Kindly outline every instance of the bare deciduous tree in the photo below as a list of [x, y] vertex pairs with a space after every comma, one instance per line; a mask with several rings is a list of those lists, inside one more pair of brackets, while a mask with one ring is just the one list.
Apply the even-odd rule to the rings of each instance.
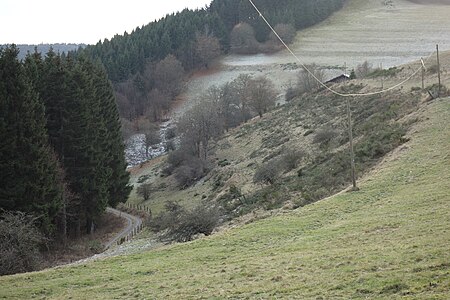
[[[296, 35], [296, 31], [295, 29], [291, 24], [287, 24], [281, 23], [282, 24], [277, 24], [274, 28], [275, 30], [281, 38], [286, 44], [288, 44], [292, 43]], [[271, 33], [269, 39], [273, 42], [277, 44], [281, 43], [274, 33]]]
[[249, 101], [249, 95], [247, 91], [247, 88], [251, 79], [251, 76], [247, 74], [240, 74], [235, 80], [231, 82], [231, 88], [237, 101], [241, 116], [243, 122], [247, 122], [251, 117]]
[[195, 54], [197, 63], [207, 68], [210, 62], [217, 58], [221, 53], [221, 48], [219, 40], [213, 35], [207, 32], [203, 34], [197, 33], [196, 35]]
[[230, 39], [231, 47], [232, 52], [242, 54], [253, 54], [259, 52], [259, 44], [255, 37], [255, 32], [251, 25], [244, 23], [238, 23], [233, 29], [230, 35]]
[[147, 96], [148, 100], [148, 106], [146, 109], [146, 116], [154, 122], [161, 121], [166, 113], [167, 113], [170, 107], [170, 100], [168, 96], [157, 89], [153, 89]]
[[357, 65], [356, 69], [355, 70], [355, 74], [357, 78], [363, 78], [373, 71], [373, 66], [367, 61], [366, 61], [361, 64]]
[[190, 144], [193, 148], [194, 152], [198, 157], [206, 160], [208, 152], [209, 141], [213, 138], [217, 137], [222, 131], [222, 122], [219, 115], [217, 102], [204, 99], [198, 103], [185, 113], [178, 123], [177, 127], [182, 137], [183, 142]]
[[161, 138], [159, 134], [159, 130], [158, 126], [148, 120], [149, 119], [144, 119], [141, 119], [136, 122], [137, 126], [137, 131], [144, 135], [144, 140], [145, 156], [147, 159], [151, 159], [149, 150], [151, 146], [155, 145], [161, 142]]
[[250, 106], [260, 117], [272, 107], [276, 104], [276, 93], [274, 85], [270, 80], [262, 76], [249, 80], [247, 88], [247, 95], [248, 102]]
[[324, 82], [324, 71], [317, 66], [316, 64], [312, 64], [312, 65], [307, 66], [309, 72], [305, 69], [306, 70], [301, 70], [298, 75], [298, 89], [300, 94], [310, 92], [320, 88], [321, 85], [318, 81]]
[[231, 83], [227, 83], [221, 87], [221, 91], [219, 103], [218, 102], [220, 116], [223, 120], [223, 125], [225, 130], [227, 131], [231, 128], [235, 127], [242, 123], [244, 120], [241, 113], [241, 105], [239, 97], [237, 92]]
[[181, 92], [184, 75], [184, 69], [181, 63], [172, 55], [168, 55], [165, 59], [161, 61], [156, 65], [155, 70], [154, 76], [155, 80], [155, 86], [158, 90], [172, 98], [176, 96]]
[[142, 197], [145, 201], [149, 200], [152, 191], [152, 187], [150, 183], [145, 183], [141, 185], [137, 188], [137, 194]]

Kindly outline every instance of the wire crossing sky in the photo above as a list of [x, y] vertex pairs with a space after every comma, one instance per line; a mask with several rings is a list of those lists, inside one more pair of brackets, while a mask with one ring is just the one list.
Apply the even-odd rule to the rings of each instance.
[[126, 31], [129, 33], [138, 26], [145, 25], [170, 13], [180, 11], [186, 8], [200, 8], [210, 4], [212, 0], [166, 0], [162, 1], [142, 0], [83, 0], [71, 1], [49, 0], [0, 0], [0, 44], [7, 44], [11, 43], [20, 44], [61, 43], [79, 43], [94, 44], [106, 38], [110, 39], [116, 34], [122, 34]]

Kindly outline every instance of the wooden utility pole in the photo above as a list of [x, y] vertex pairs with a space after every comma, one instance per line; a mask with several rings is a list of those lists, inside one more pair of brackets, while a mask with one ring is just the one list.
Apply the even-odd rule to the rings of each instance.
[[355, 158], [354, 155], [353, 136], [352, 121], [351, 116], [350, 97], [346, 97], [347, 109], [348, 124], [349, 142], [351, 166], [351, 173], [352, 179], [353, 191], [357, 191], [358, 189], [356, 182]]
[[439, 46], [437, 43], [436, 47], [437, 53], [437, 61], [438, 77], [438, 97], [440, 96], [441, 88], [441, 77], [440, 68], [439, 51]]
[[426, 89], [425, 88], [424, 81], [425, 72], [425, 68], [423, 60], [423, 58], [421, 58], [422, 68], [421, 77], [422, 75], [422, 90]]

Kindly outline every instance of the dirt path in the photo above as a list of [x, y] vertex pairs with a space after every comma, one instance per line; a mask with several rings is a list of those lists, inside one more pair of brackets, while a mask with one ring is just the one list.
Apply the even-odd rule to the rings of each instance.
[[142, 223], [142, 219], [124, 212], [111, 208], [107, 207], [107, 212], [118, 216], [123, 218], [123, 219], [127, 220], [127, 226], [119, 233], [107, 243], [105, 245], [105, 250], [109, 249], [111, 247], [116, 244], [121, 239], [126, 237], [135, 230], [136, 231], [141, 227]]

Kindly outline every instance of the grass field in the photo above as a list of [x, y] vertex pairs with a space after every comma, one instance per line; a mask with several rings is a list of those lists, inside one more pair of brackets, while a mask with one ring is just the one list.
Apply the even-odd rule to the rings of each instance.
[[298, 210], [255, 222], [237, 229], [228, 230], [211, 237], [185, 244], [170, 246], [157, 250], [129, 256], [120, 256], [86, 264], [0, 278], [0, 299], [180, 299], [279, 299], [447, 299], [450, 292], [450, 126], [450, 98], [423, 105], [418, 114], [420, 120], [409, 134], [411, 140], [386, 158], [383, 163], [362, 180], [360, 192], [343, 193]]

